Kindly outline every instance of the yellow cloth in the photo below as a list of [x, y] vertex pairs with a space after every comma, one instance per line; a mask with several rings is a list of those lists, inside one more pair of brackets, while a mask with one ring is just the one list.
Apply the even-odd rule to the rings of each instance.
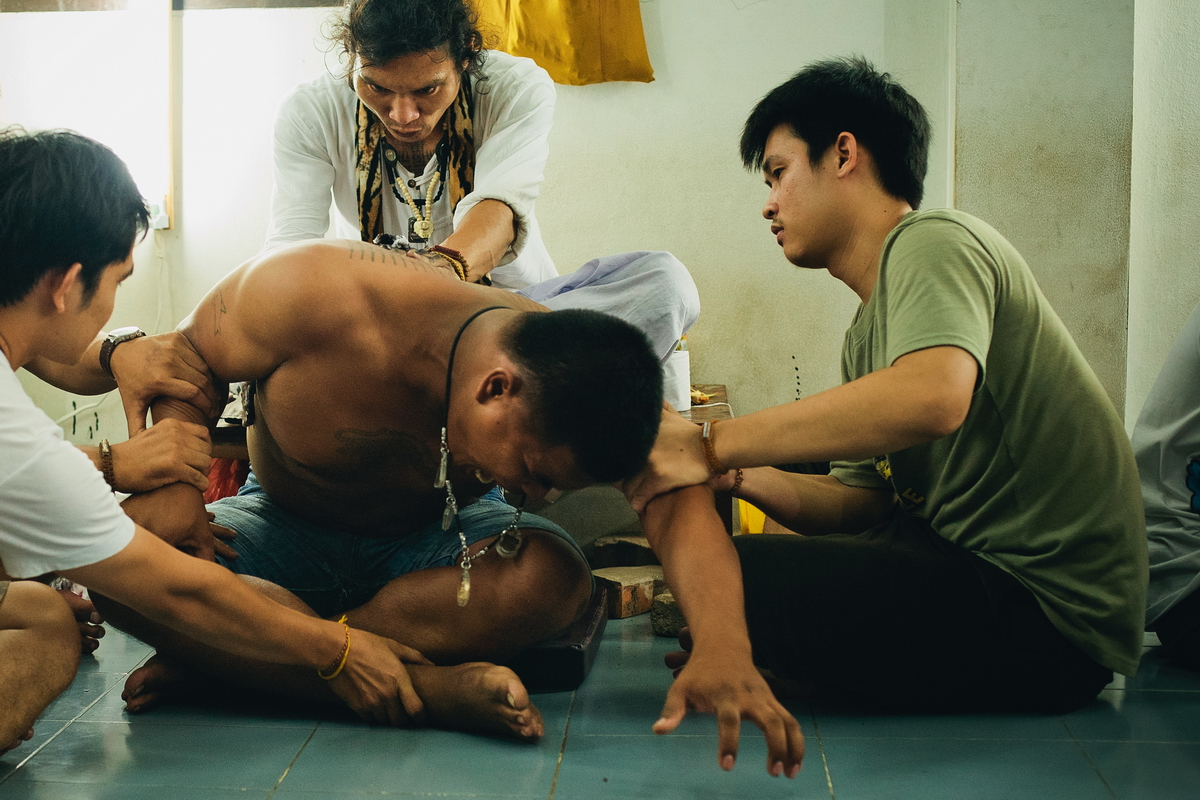
[[760, 534], [764, 532], [765, 518], [765, 513], [753, 505], [744, 500], [737, 498], [740, 534]]
[[584, 85], [609, 81], [653, 81], [653, 71], [646, 48], [638, 0], [474, 0], [487, 46], [492, 46], [492, 37], [499, 33], [499, 41], [495, 48], [517, 56], [529, 57], [545, 69], [557, 84]]

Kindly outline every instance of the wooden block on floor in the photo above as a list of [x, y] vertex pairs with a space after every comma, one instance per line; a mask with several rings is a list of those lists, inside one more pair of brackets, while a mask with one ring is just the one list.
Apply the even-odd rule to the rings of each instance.
[[626, 618], [646, 613], [650, 611], [655, 591], [655, 582], [663, 580], [662, 567], [651, 565], [644, 566], [610, 567], [593, 570], [593, 574], [599, 584], [604, 586], [608, 593], [608, 615], [610, 619]]
[[651, 621], [653, 633], [658, 636], [667, 637], [677, 637], [682, 629], [687, 624], [682, 612], [670, 591], [664, 590], [654, 596], [651, 609]]
[[635, 533], [607, 535], [596, 539], [592, 546], [591, 564], [593, 568], [624, 567], [631, 566], [658, 565], [659, 561], [650, 546], [646, 537]]
[[527, 647], [507, 664], [518, 676], [530, 692], [549, 692], [572, 691], [580, 685], [594, 664], [608, 618], [605, 586], [598, 583], [585, 613], [569, 630], [559, 637]]

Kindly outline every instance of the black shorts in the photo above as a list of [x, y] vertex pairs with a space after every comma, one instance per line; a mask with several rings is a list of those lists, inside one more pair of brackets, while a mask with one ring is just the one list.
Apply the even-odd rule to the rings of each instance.
[[749, 535], [733, 537], [743, 569], [748, 620], [756, 661], [780, 677], [809, 683], [822, 693], [853, 696], [883, 708], [914, 712], [1023, 711], [1063, 713], [1089, 703], [1112, 678], [1112, 673], [1087, 656], [1052, 625], [1030, 590], [1002, 569], [938, 536], [925, 522], [898, 512], [887, 522], [860, 534], [807, 537], [788, 535]]

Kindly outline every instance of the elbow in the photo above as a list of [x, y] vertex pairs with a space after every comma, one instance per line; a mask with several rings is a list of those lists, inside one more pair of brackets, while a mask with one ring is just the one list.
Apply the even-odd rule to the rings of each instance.
[[957, 431], [965, 422], [970, 406], [970, 394], [964, 398], [955, 393], [948, 392], [931, 399], [922, 410], [920, 417], [922, 421], [920, 433], [925, 440], [932, 441], [946, 437]]

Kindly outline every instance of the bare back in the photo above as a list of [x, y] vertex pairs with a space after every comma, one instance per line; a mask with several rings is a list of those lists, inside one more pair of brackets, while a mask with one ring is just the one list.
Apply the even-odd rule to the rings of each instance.
[[[453, 275], [363, 242], [317, 240], [281, 250], [242, 266], [217, 285], [181, 327], [219, 379], [255, 381], [255, 420], [248, 433], [251, 461], [258, 480], [276, 503], [313, 521], [374, 537], [401, 536], [436, 519], [444, 504], [444, 492], [433, 488], [443, 416], [446, 368], [451, 342], [460, 324], [476, 310], [495, 305], [535, 311], [543, 307], [513, 293], [460, 282]], [[485, 488], [464, 474], [455, 486]]]

